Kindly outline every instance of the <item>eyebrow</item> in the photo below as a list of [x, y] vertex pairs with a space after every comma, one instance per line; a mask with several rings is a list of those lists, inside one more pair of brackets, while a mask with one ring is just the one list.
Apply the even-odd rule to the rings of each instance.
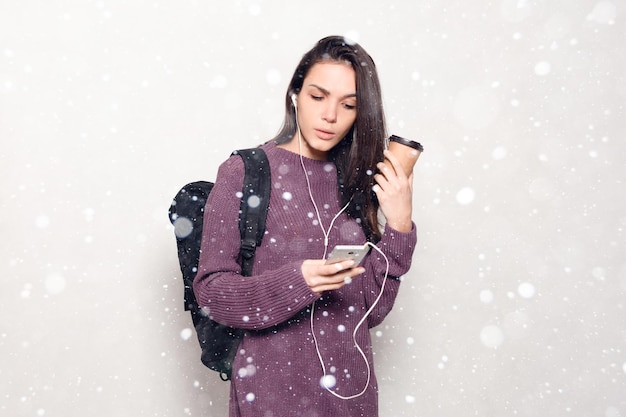
[[[330, 91], [318, 85], [314, 84], [309, 84], [310, 87], [313, 87], [318, 89], [322, 92], [327, 95], [330, 95]], [[351, 93], [343, 96], [341, 97], [344, 98], [356, 98], [356, 93]]]

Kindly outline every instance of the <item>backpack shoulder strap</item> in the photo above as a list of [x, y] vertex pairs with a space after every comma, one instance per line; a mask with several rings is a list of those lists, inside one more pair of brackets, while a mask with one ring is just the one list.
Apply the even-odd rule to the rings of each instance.
[[251, 275], [256, 247], [261, 244], [265, 231], [267, 214], [271, 189], [270, 165], [265, 152], [259, 148], [238, 150], [234, 152], [242, 157], [245, 165], [245, 173], [240, 207], [239, 226], [241, 241], [240, 253], [241, 257], [242, 275], [247, 276]]

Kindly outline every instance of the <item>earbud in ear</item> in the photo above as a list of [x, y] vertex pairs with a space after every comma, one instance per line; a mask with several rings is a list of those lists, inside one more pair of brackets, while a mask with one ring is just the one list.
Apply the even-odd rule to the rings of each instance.
[[295, 93], [291, 95], [291, 100], [295, 108], [296, 105], [297, 107], [297, 96]]

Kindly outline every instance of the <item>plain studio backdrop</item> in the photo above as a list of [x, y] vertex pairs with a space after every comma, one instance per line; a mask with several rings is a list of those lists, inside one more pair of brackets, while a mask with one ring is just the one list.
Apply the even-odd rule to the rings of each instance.
[[174, 235], [166, 213], [173, 196], [187, 181], [214, 179], [219, 164], [236, 148], [256, 146], [274, 136], [282, 120], [285, 89], [299, 58], [321, 37], [335, 33], [358, 41], [373, 55], [380, 73], [390, 133], [420, 141], [426, 148], [414, 172], [414, 218], [419, 231], [419, 244], [392, 314], [373, 331], [382, 417], [537, 416], [626, 417], [626, 209], [625, 198], [626, 6], [623, 0], [537, 1], [235, 1], [1, 1], [0, 6], [0, 232], [0, 415], [5, 416], [226, 416], [229, 386], [199, 363], [199, 348], [183, 306]]

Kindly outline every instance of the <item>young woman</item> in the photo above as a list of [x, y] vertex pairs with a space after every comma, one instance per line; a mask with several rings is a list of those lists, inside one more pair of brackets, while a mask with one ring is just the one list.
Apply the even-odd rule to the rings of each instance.
[[[242, 277], [238, 261], [239, 247], [238, 217], [244, 167], [240, 157], [231, 157], [221, 165], [205, 211], [210, 220], [205, 222], [199, 270], [194, 282], [194, 290], [200, 305], [206, 306], [214, 320], [246, 331], [233, 366], [230, 401], [230, 417], [378, 416], [377, 383], [373, 371], [373, 359], [369, 329], [381, 323], [392, 307], [400, 284], [399, 278], [409, 270], [417, 234], [412, 219], [412, 175], [407, 177], [396, 158], [385, 150], [386, 131], [379, 82], [374, 62], [362, 47], [341, 37], [329, 37], [321, 40], [302, 58], [290, 82], [285, 99], [286, 113], [283, 125], [277, 137], [262, 146], [270, 163], [272, 187], [264, 239], [256, 251], [252, 276]], [[363, 245], [367, 240], [375, 246], [358, 266], [352, 260], [327, 265], [324, 260], [335, 245]], [[393, 167], [381, 163], [386, 156]]]

